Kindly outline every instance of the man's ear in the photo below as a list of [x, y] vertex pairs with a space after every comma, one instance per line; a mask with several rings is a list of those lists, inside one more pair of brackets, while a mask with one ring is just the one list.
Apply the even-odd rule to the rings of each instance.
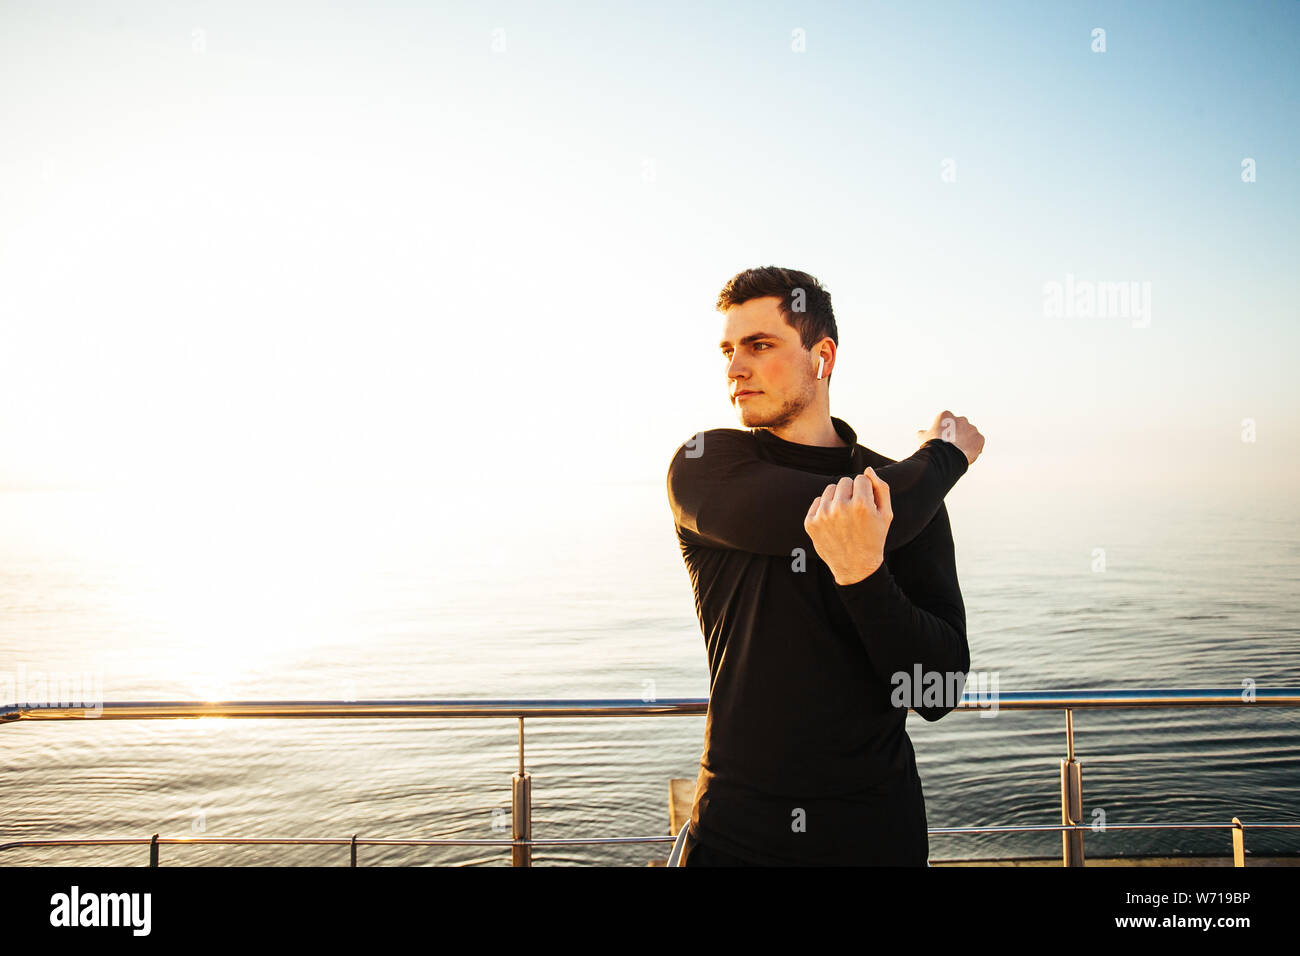
[[[834, 363], [834, 349], [832, 340], [825, 339], [817, 346], [817, 379], [829, 381], [830, 373], [829, 367]], [[832, 342], [828, 347], [826, 342]]]

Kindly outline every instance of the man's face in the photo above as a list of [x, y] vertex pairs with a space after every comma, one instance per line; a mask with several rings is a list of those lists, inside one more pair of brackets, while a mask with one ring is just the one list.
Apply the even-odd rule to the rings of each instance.
[[815, 400], [816, 392], [815, 359], [810, 365], [810, 352], [802, 346], [798, 332], [787, 323], [780, 310], [780, 300], [776, 295], [754, 299], [726, 310], [720, 347], [725, 364], [732, 403], [744, 427], [780, 428], [795, 420]]

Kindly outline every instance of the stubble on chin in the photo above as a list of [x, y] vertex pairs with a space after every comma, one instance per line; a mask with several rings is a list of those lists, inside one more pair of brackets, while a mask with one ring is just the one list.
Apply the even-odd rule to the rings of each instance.
[[811, 403], [816, 393], [810, 385], [801, 396], [789, 399], [777, 411], [764, 414], [752, 412], [750, 408], [742, 406], [739, 410], [742, 424], [748, 428], [757, 428], [778, 429], [786, 426], [795, 420]]

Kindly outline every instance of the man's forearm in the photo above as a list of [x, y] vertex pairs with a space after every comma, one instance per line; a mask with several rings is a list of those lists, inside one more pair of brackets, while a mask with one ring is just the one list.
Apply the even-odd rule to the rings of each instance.
[[[925, 531], [864, 579], [846, 584], [836, 582], [839, 595], [863, 643], [874, 671], [882, 680], [891, 681], [901, 674], [909, 681], [918, 668], [925, 675], [936, 675], [947, 689], [957, 676], [968, 673], [970, 662], [964, 605], [956, 572], [954, 550], [946, 507], [942, 507]], [[957, 704], [955, 700], [945, 700], [940, 707], [912, 706], [927, 720], [936, 720]]]
[[[811, 473], [765, 461], [756, 456], [751, 435], [728, 435], [711, 438], [698, 458], [688, 456], [685, 444], [679, 448], [668, 470], [668, 496], [679, 528], [707, 545], [773, 555], [790, 555], [799, 547], [812, 554], [812, 543], [802, 524], [810, 504], [829, 485], [846, 476]], [[876, 466], [875, 472], [890, 485], [894, 515], [884, 547], [886, 554], [908, 543], [930, 522], [948, 492], [969, 466], [964, 453], [952, 443], [935, 438], [927, 442], [907, 459]]]

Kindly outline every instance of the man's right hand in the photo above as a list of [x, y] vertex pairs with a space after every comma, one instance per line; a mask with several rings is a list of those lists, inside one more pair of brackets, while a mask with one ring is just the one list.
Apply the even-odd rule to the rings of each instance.
[[973, 464], [983, 450], [985, 438], [964, 416], [960, 417], [954, 416], [948, 409], [939, 413], [929, 431], [917, 431], [920, 445], [936, 437], [954, 443], [966, 456], [969, 464]]

